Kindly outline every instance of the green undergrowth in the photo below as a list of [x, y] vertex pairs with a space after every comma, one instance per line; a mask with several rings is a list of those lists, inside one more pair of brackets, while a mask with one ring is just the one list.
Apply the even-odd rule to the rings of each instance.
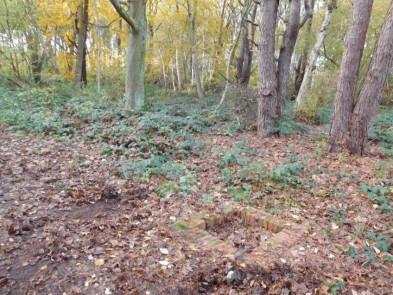
[[391, 252], [392, 242], [390, 236], [385, 234], [371, 231], [365, 232], [362, 231], [356, 236], [364, 241], [364, 245], [361, 247], [355, 247], [354, 245], [350, 245], [345, 253], [359, 263], [364, 264], [371, 264], [379, 262], [393, 262], [393, 256]]
[[379, 113], [376, 118], [372, 127], [369, 134], [369, 139], [379, 144], [383, 148], [385, 153], [390, 157], [393, 158], [393, 110], [391, 109], [383, 108]]
[[61, 83], [46, 87], [15, 91], [0, 88], [0, 123], [8, 125], [12, 130], [55, 137], [60, 140], [76, 140], [100, 144], [102, 156], [120, 159], [118, 173], [124, 177], [132, 177], [147, 182], [154, 177], [159, 179], [158, 193], [162, 196], [172, 195], [174, 192], [185, 195], [196, 191], [196, 173], [194, 167], [186, 165], [184, 161], [191, 157], [202, 157], [205, 151], [205, 144], [197, 135], [215, 132], [225, 125], [230, 123], [231, 118], [228, 112], [213, 112], [218, 102], [218, 97], [207, 97], [202, 100], [194, 97], [169, 95], [158, 88], [148, 87], [146, 92], [148, 96], [147, 101], [142, 111], [136, 112], [127, 109], [122, 99], [115, 99], [106, 94], [105, 90], [99, 93], [89, 87], [77, 92], [71, 85]]
[[380, 185], [372, 186], [366, 183], [361, 184], [360, 188], [363, 192], [367, 194], [367, 196], [377, 207], [382, 213], [391, 215], [393, 212], [392, 198], [393, 196], [393, 180], [385, 180]]
[[[118, 172], [121, 176], [137, 178], [147, 182], [156, 177], [159, 181], [157, 192], [162, 196], [177, 194], [187, 195], [197, 190], [196, 180], [199, 172], [197, 168], [184, 162], [191, 157], [203, 157], [206, 147], [202, 135], [211, 133], [231, 136], [255, 127], [255, 117], [252, 122], [238, 120], [241, 115], [235, 111], [236, 104], [229, 101], [220, 108], [216, 108], [219, 100], [218, 96], [210, 96], [200, 99], [190, 96], [183, 96], [154, 87], [147, 87], [147, 101], [142, 111], [136, 112], [127, 109], [122, 98], [115, 99], [110, 91], [104, 89], [99, 94], [93, 87], [76, 91], [71, 84], [55, 83], [50, 86], [15, 91], [0, 87], [0, 124], [8, 125], [12, 130], [54, 137], [59, 140], [76, 140], [100, 144], [102, 156], [120, 159]], [[270, 182], [281, 189], [303, 186], [301, 178], [304, 168], [302, 163], [295, 157], [291, 157], [276, 167], [267, 169], [255, 150], [244, 143], [239, 143], [230, 149], [214, 151], [220, 156], [217, 165], [220, 170], [221, 178], [226, 184], [229, 192], [235, 199], [248, 201], [264, 194], [255, 190]], [[393, 115], [392, 111], [384, 110], [378, 117], [370, 133], [372, 139], [379, 142], [387, 152], [393, 154]], [[277, 133], [283, 135], [307, 132], [307, 128], [302, 124], [295, 121], [291, 104], [288, 104], [283, 118], [278, 126]]]
[[220, 169], [221, 173], [221, 179], [227, 186], [229, 194], [237, 201], [243, 201], [250, 202], [254, 199], [262, 198], [264, 194], [271, 194], [275, 189], [282, 190], [286, 190], [292, 187], [300, 187], [304, 186], [301, 178], [304, 173], [304, 166], [297, 156], [293, 153], [280, 164], [269, 169], [268, 170], [255, 149], [249, 147], [246, 143], [241, 142], [226, 150], [218, 149], [213, 150], [218, 157], [217, 165]]

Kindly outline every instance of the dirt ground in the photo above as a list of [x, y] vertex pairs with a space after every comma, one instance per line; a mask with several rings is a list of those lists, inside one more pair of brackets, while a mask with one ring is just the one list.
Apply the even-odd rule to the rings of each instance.
[[[385, 179], [393, 179], [393, 167], [384, 165], [387, 160], [374, 145], [363, 159], [343, 154], [328, 154], [323, 141], [315, 135], [301, 135], [279, 138], [257, 139], [252, 132], [232, 137], [216, 135], [203, 136], [208, 145], [206, 154], [201, 158], [189, 158], [190, 165], [196, 165], [198, 172], [198, 190], [185, 197], [160, 198], [154, 191], [157, 182], [141, 184], [132, 179], [122, 179], [116, 172], [120, 164], [118, 159], [102, 156], [98, 145], [75, 142], [58, 142], [53, 139], [14, 134], [0, 126], [0, 294], [256, 294], [393, 294], [393, 265], [389, 258], [393, 252], [391, 244], [383, 253], [364, 234], [370, 232], [386, 235], [391, 242], [393, 234], [393, 214], [384, 214], [359, 188], [361, 183], [378, 184]], [[217, 156], [212, 152], [213, 148], [231, 146], [240, 140], [259, 151], [255, 156], [263, 159], [267, 167], [273, 167], [288, 157], [293, 150], [305, 165], [304, 182], [312, 180], [313, 186], [308, 189], [292, 187], [267, 193], [253, 202], [252, 206], [266, 210], [284, 219], [295, 221], [304, 220], [310, 224], [308, 235], [300, 241], [294, 257], [283, 257], [281, 253], [272, 253], [277, 263], [273, 268], [243, 267], [238, 263], [225, 258], [219, 250], [207, 250], [200, 246], [190, 244], [178, 233], [171, 230], [173, 222], [202, 210], [214, 212], [222, 202], [231, 199], [224, 184], [218, 180]], [[227, 237], [237, 232], [235, 227], [229, 226], [217, 232], [220, 237]], [[257, 235], [254, 228], [252, 234], [239, 232], [246, 240]], [[214, 197], [209, 203], [202, 199], [201, 194], [209, 194]], [[357, 252], [356, 257], [348, 255], [349, 248]], [[373, 252], [364, 252], [365, 247]]]

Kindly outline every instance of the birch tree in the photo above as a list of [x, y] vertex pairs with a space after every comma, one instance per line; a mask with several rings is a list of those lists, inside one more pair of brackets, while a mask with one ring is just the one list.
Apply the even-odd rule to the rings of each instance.
[[336, 0], [330, 0], [328, 1], [323, 21], [317, 37], [317, 40], [311, 53], [304, 75], [298, 94], [296, 98], [296, 109], [301, 110], [306, 104], [308, 96], [308, 90], [309, 90], [313, 74], [316, 67], [316, 64], [320, 55], [321, 49], [324, 41], [326, 37], [331, 20], [331, 16], [333, 11], [336, 7]]

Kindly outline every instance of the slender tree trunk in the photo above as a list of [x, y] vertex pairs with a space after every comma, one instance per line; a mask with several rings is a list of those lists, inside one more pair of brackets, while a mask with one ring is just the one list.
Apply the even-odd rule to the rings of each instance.
[[297, 65], [295, 70], [294, 91], [293, 96], [291, 97], [296, 98], [300, 90], [301, 85], [303, 81], [305, 73], [307, 66], [308, 57], [309, 53], [309, 46], [308, 46], [310, 38], [312, 24], [312, 20], [309, 20], [309, 22], [307, 25], [307, 31], [306, 44], [301, 56], [300, 57]]
[[162, 71], [164, 82], [164, 88], [167, 88], [167, 76], [165, 63], [163, 57], [161, 53], [161, 52], [160, 50], [160, 55], [162, 66]]
[[176, 47], [176, 68], [177, 80], [179, 92], [182, 88], [182, 80], [180, 66], [178, 50]]
[[262, 19], [260, 27], [261, 32], [260, 39], [259, 74], [260, 76], [259, 95], [257, 99], [258, 106], [257, 121], [258, 136], [267, 136], [276, 131], [275, 129], [277, 124], [276, 108], [277, 104], [277, 80], [275, 58], [275, 33], [277, 20], [278, 0], [269, 0], [267, 1], [262, 1], [261, 6]]
[[199, 66], [197, 55], [196, 32], [196, 20], [197, 6], [197, 2], [194, 0], [192, 7], [187, 1], [188, 7], [188, 13], [189, 19], [191, 46], [192, 69], [194, 79], [197, 90], [197, 94], [199, 98], [202, 98], [204, 95], [200, 77]]
[[292, 99], [295, 99], [298, 94], [303, 80], [306, 67], [307, 63], [308, 55], [308, 50], [307, 52], [304, 48], [303, 51], [303, 52], [298, 61], [295, 69], [294, 84], [294, 90], [292, 95]]
[[229, 87], [230, 81], [229, 72], [230, 74], [230, 67], [234, 58], [237, 46], [241, 35], [242, 29], [249, 11], [250, 5], [249, 1], [247, 0], [244, 4], [244, 9], [242, 12], [238, 32], [234, 31], [234, 39], [226, 66], [225, 81], [225, 87], [220, 101], [217, 107], [217, 108], [221, 106], [225, 100], [227, 92]]
[[79, 25], [77, 29], [77, 57], [76, 61], [74, 82], [77, 87], [82, 87], [82, 85], [86, 85], [87, 81], [86, 64], [86, 44], [88, 24], [88, 0], [83, 0], [81, 5], [78, 10], [78, 21]]
[[[121, 34], [116, 34], [117, 53], [119, 57], [120, 56], [122, 55], [122, 41], [120, 35]], [[118, 25], [119, 23], [118, 30], [121, 32], [123, 28], [123, 23], [122, 19], [120, 19]]]
[[242, 30], [241, 28], [242, 34], [241, 39], [241, 45], [238, 59], [237, 60], [237, 68], [236, 79], [238, 84], [242, 84], [242, 75], [244, 63], [247, 55], [249, 51], [249, 47], [248, 30], [248, 25], [244, 24]]
[[125, 93], [125, 98], [129, 107], [136, 110], [142, 109], [144, 102], [145, 90], [144, 86], [145, 64], [145, 57], [147, 33], [146, 4], [146, 0], [129, 1], [129, 16], [135, 20], [138, 28], [137, 33], [130, 25], [128, 31], [127, 62], [126, 86]]
[[93, 0], [93, 6], [95, 18], [95, 26], [96, 24], [95, 31], [95, 37], [97, 54], [96, 61], [97, 81], [97, 89], [99, 93], [101, 91], [102, 75], [101, 66], [102, 52], [101, 41], [100, 43], [101, 38], [100, 34], [100, 30], [98, 27], [99, 24], [98, 19], [97, 0]]
[[192, 63], [191, 54], [187, 53], [184, 53], [184, 61], [183, 66], [185, 74], [185, 79], [190, 82], [191, 85], [193, 85], [192, 78], [193, 78], [192, 69]]
[[288, 83], [291, 60], [294, 49], [296, 42], [299, 30], [300, 20], [300, 0], [290, 0], [290, 6], [289, 17], [287, 27], [284, 34], [282, 44], [280, 50], [278, 65], [278, 87], [277, 108], [276, 112], [279, 119], [282, 115], [285, 104], [285, 100], [288, 92]]
[[32, 76], [35, 83], [40, 83], [41, 81], [41, 74], [45, 58], [45, 52], [43, 52], [41, 56], [39, 53], [39, 49], [40, 45], [38, 38], [35, 34], [39, 33], [35, 32], [31, 34], [30, 33], [27, 39], [28, 43], [28, 47], [31, 52], [30, 59], [30, 64]]
[[373, 117], [376, 112], [389, 74], [393, 65], [393, 2], [392, 2], [384, 24], [381, 30], [377, 46], [373, 55], [372, 60], [353, 112], [350, 125], [350, 139], [347, 146], [349, 150], [352, 154], [362, 155], [367, 142], [369, 126]]
[[[236, 75], [237, 83], [245, 88], [248, 85], [251, 73], [252, 60], [253, 54], [253, 45], [255, 33], [255, 26], [254, 24], [256, 16], [258, 5], [254, 3], [253, 10], [252, 10], [250, 22], [251, 22], [251, 33], [250, 35], [248, 20], [244, 20], [242, 24], [242, 39], [240, 51], [239, 56], [237, 63], [237, 73]], [[249, 2], [246, 1], [244, 5]]]
[[330, 24], [331, 18], [332, 13], [335, 7], [335, 1], [331, 1], [333, 2], [329, 3], [325, 13], [324, 19], [322, 24], [315, 44], [308, 62], [300, 89], [296, 99], [296, 107], [299, 111], [304, 107], [307, 101], [307, 97], [309, 88], [311, 83], [313, 73], [315, 69], [316, 63], [320, 55], [320, 51], [327, 34], [328, 28]]
[[220, 17], [219, 32], [218, 30], [217, 40], [215, 45], [215, 49], [214, 56], [212, 61], [212, 65], [211, 76], [210, 80], [212, 80], [216, 69], [217, 61], [218, 59], [221, 55], [223, 44], [222, 38], [223, 38], [224, 19], [227, 2], [227, 0], [222, 0], [222, 4], [221, 8]]
[[176, 82], [174, 67], [173, 62], [171, 62], [171, 77], [173, 90], [176, 92], [177, 91]]
[[304, 76], [307, 64], [309, 54], [309, 50], [311, 45], [312, 27], [313, 19], [313, 12], [315, 4], [315, 0], [308, 1], [306, 0], [305, 3], [306, 18], [305, 22], [307, 27], [306, 28], [305, 45], [301, 56], [297, 65], [295, 73], [294, 88], [294, 92], [292, 97], [296, 98], [300, 89]]
[[340, 75], [338, 82], [335, 103], [335, 109], [330, 133], [331, 139], [330, 151], [337, 151], [344, 146], [348, 136], [349, 128], [356, 90], [356, 85], [365, 42], [373, 3], [373, 0], [353, 1], [352, 18], [351, 23], [345, 38], [345, 49], [341, 64]]

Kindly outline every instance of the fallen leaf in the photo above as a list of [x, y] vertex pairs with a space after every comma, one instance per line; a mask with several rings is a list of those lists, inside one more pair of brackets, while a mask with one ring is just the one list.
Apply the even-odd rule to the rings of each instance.
[[105, 260], [101, 258], [100, 259], [96, 259], [95, 261], [95, 265], [97, 266], [101, 266], [105, 264]]
[[159, 249], [161, 254], [166, 255], [170, 254], [169, 253], [168, 249], [164, 248], [161, 248]]

